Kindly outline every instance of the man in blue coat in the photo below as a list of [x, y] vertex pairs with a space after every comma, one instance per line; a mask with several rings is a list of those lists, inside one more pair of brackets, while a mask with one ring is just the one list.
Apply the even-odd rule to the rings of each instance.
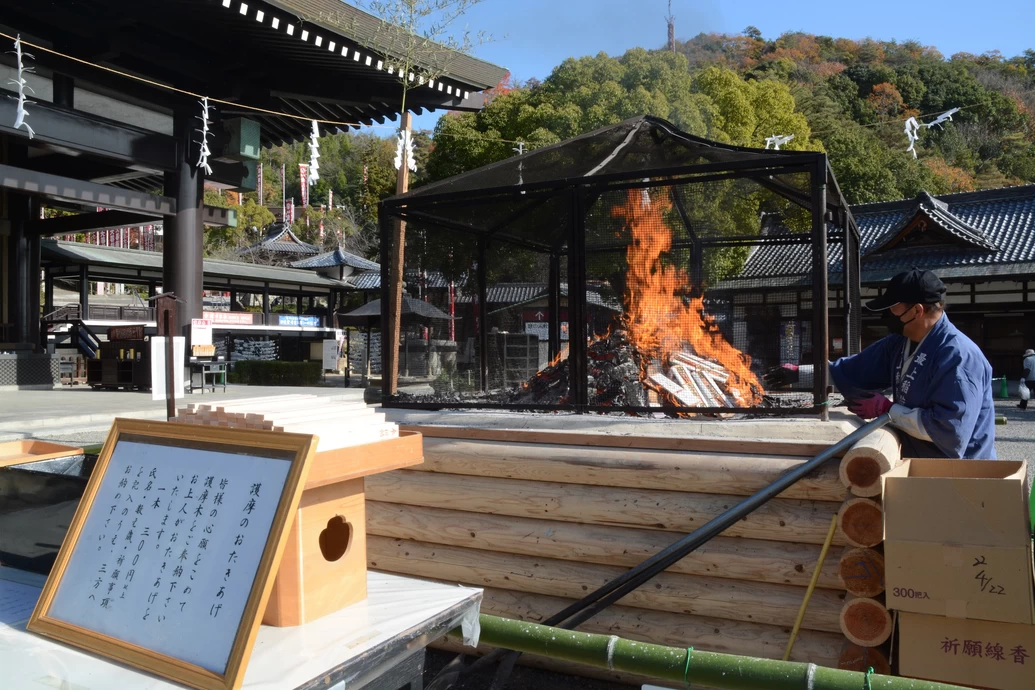
[[[914, 269], [895, 276], [882, 296], [866, 304], [867, 309], [880, 312], [890, 334], [856, 355], [839, 359], [829, 365], [831, 380], [845, 397], [850, 410], [866, 420], [889, 412], [894, 426], [900, 430], [904, 457], [927, 457], [997, 459], [994, 445], [995, 419], [991, 388], [991, 367], [977, 345], [955, 327], [944, 312], [945, 285], [933, 272]], [[892, 398], [882, 393], [890, 389]]]

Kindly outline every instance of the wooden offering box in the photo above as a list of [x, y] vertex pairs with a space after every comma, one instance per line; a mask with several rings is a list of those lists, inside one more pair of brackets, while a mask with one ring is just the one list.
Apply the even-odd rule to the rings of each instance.
[[19, 440], [8, 442], [0, 443], [0, 467], [2, 467], [83, 454], [83, 448], [75, 447], [38, 440]]
[[289, 529], [286, 546], [262, 622], [267, 625], [282, 627], [300, 625], [317, 619], [366, 598], [366, 522], [364, 476], [420, 464], [424, 461], [421, 433], [400, 431], [399, 437], [368, 444], [316, 452], [293, 524]]

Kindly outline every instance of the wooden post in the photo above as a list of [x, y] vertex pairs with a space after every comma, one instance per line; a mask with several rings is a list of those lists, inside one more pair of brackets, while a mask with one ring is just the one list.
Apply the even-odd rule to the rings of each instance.
[[839, 576], [846, 590], [853, 595], [863, 597], [874, 597], [885, 591], [885, 563], [882, 554], [877, 550], [870, 548], [846, 548], [841, 557], [838, 564]]
[[[394, 221], [394, 236], [391, 245], [391, 260], [389, 268], [389, 283], [387, 293], [387, 323], [382, 332], [382, 375], [384, 379], [383, 391], [389, 395], [397, 394], [399, 373], [398, 358], [398, 350], [401, 334], [402, 287], [404, 278], [405, 254], [405, 241], [406, 223], [400, 219]], [[408, 191], [409, 169], [405, 160], [398, 171], [396, 193], [401, 194]], [[410, 112], [403, 112], [401, 118], [401, 130], [410, 132], [412, 118]], [[386, 360], [386, 356], [393, 347], [395, 351]]]

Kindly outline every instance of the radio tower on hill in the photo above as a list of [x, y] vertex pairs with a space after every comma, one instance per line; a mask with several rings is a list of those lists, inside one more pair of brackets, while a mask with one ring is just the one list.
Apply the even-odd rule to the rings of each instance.
[[674, 26], [675, 18], [672, 14], [671, 4], [673, 3], [669, 0], [668, 5], [668, 16], [665, 17], [667, 25], [668, 43], [669, 48], [672, 52], [676, 52]]

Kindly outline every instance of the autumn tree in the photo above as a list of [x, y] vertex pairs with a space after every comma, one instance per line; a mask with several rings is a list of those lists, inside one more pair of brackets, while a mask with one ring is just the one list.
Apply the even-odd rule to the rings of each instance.
[[867, 98], [867, 102], [882, 121], [887, 120], [898, 115], [903, 109], [904, 101], [901, 95], [895, 86], [887, 82], [874, 85], [870, 94]]

